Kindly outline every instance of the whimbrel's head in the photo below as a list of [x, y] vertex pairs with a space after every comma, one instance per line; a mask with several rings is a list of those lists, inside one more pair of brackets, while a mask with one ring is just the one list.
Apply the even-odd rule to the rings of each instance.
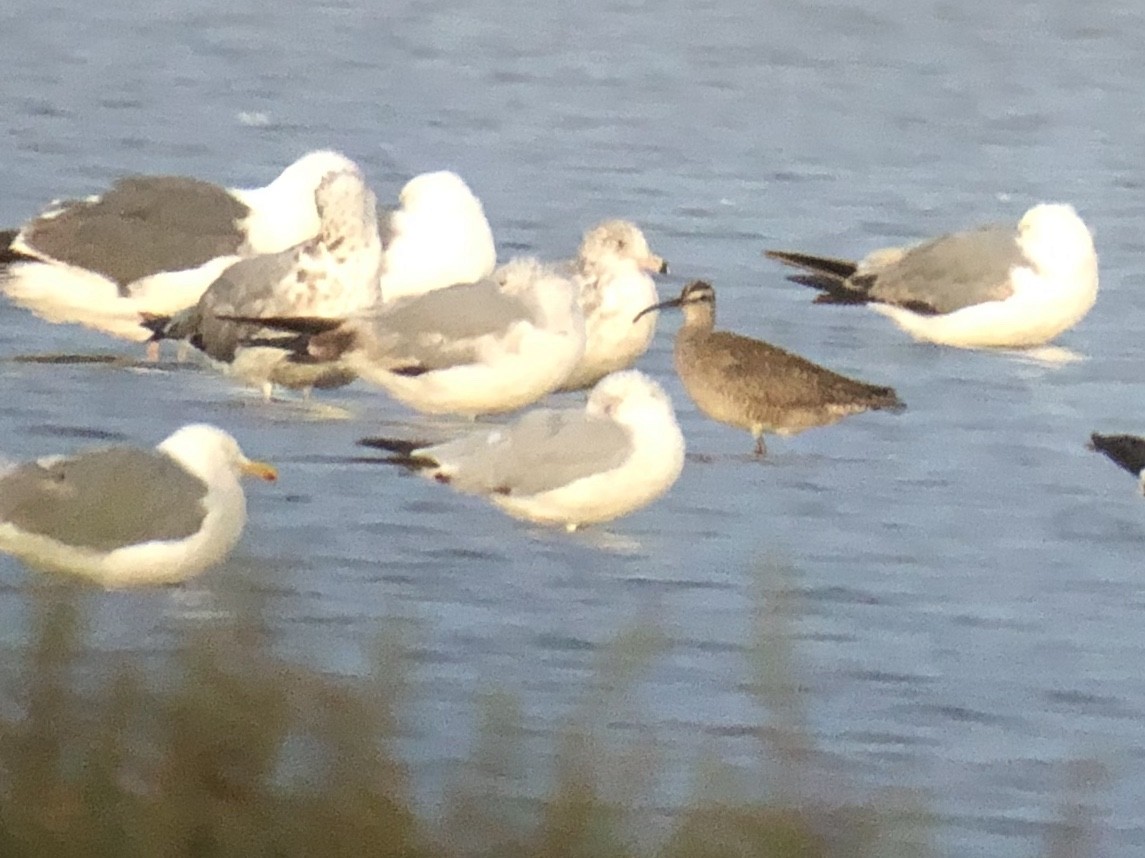
[[715, 291], [711, 285], [703, 281], [693, 281], [684, 287], [679, 297], [645, 308], [633, 319], [634, 323], [647, 313], [656, 310], [680, 306], [685, 316], [684, 328], [697, 328], [701, 330], [709, 330], [714, 326], [715, 312]]

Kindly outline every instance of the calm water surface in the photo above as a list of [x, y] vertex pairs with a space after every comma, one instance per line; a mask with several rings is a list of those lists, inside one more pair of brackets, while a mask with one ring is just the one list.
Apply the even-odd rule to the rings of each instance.
[[[911, 409], [901, 416], [874, 414], [773, 444], [765, 465], [749, 461], [750, 438], [699, 418], [670, 371], [671, 315], [641, 366], [667, 384], [695, 454], [668, 498], [612, 526], [569, 536], [516, 523], [478, 502], [384, 469], [339, 461], [363, 434], [448, 432], [359, 385], [320, 398], [348, 410], [348, 420], [302, 420], [291, 408], [263, 405], [210, 373], [0, 363], [0, 447], [12, 458], [81, 446], [89, 430], [151, 444], [182, 423], [207, 418], [235, 432], [249, 452], [281, 464], [280, 484], [251, 489], [252, 524], [232, 562], [179, 591], [97, 596], [97, 640], [109, 650], [160, 650], [229, 586], [263, 591], [286, 653], [338, 671], [362, 670], [362, 650], [387, 623], [410, 620], [416, 630], [418, 702], [407, 750], [429, 802], [471, 742], [474, 694], [498, 686], [521, 697], [529, 740], [542, 750], [582, 699], [603, 645], [638, 622], [656, 622], [668, 643], [627, 700], [658, 733], [667, 807], [687, 796], [694, 762], [709, 751], [751, 772], [761, 752], [748, 727], [778, 717], [749, 692], [757, 671], [747, 654], [762, 622], [774, 647], [777, 622], [787, 632], [827, 785], [844, 798], [889, 785], [918, 789], [939, 816], [939, 843], [948, 854], [1035, 854], [1063, 797], [1076, 787], [1101, 828], [1105, 854], [1136, 857], [1145, 847], [1145, 603], [1140, 556], [1145, 510], [1130, 478], [1083, 448], [1090, 430], [1144, 432], [1142, 291], [1145, 10], [1135, 1], [1018, 3], [857, 0], [853, 3], [592, 0], [560, 7], [528, 0], [204, 3], [51, 1], [0, 10], [0, 223], [17, 224], [54, 197], [97, 191], [125, 171], [189, 173], [235, 185], [261, 185], [306, 148], [337, 147], [361, 162], [384, 200], [413, 172], [448, 167], [460, 171], [484, 201], [503, 254], [570, 255], [583, 228], [609, 215], [635, 218], [677, 275], [661, 284], [665, 297], [697, 275], [717, 284], [721, 323], [898, 390]], [[1080, 359], [1058, 363], [916, 345], [873, 312], [816, 306], [759, 253], [767, 245], [858, 255], [873, 247], [1019, 213], [1038, 200], [1072, 201], [1094, 229], [1102, 262], [1102, 297], [1089, 317], [1059, 343]], [[0, 357], [52, 351], [133, 353], [134, 349], [77, 328], [53, 327], [0, 303]], [[0, 558], [0, 644], [19, 647], [26, 628], [28, 573]], [[1097, 760], [1109, 777], [1088, 793], [1068, 761]]]

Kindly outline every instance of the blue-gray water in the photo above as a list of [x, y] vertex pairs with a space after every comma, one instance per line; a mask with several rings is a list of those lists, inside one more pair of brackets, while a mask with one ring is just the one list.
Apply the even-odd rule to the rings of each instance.
[[[233, 562], [180, 591], [100, 596], [98, 638], [108, 649], [162, 648], [169, 632], [250, 567], [276, 569], [260, 580], [285, 652], [342, 671], [361, 669], [361, 651], [388, 621], [416, 620], [418, 730], [407, 748], [430, 801], [450, 763], [469, 749], [473, 694], [497, 685], [521, 696], [527, 728], [542, 748], [581, 699], [600, 645], [641, 620], [658, 622], [669, 642], [635, 692], [677, 788], [660, 801], [685, 798], [691, 765], [709, 750], [747, 768], [759, 758], [758, 742], [741, 729], [770, 718], [746, 689], [760, 590], [792, 604], [791, 638], [812, 731], [843, 797], [886, 785], [920, 789], [941, 820], [937, 840], [948, 854], [1034, 855], [1077, 777], [1068, 760], [1095, 759], [1109, 775], [1087, 800], [1110, 856], [1138, 856], [1145, 845], [1145, 600], [1141, 586], [1145, 507], [1131, 478], [1083, 447], [1090, 431], [1144, 431], [1142, 297], [1145, 9], [1130, 1], [1021, 3], [856, 0], [852, 3], [593, 0], [558, 6], [530, 0], [200, 3], [51, 1], [0, 10], [0, 224], [18, 224], [52, 198], [98, 191], [125, 171], [187, 173], [235, 185], [260, 185], [307, 148], [337, 147], [362, 163], [383, 200], [415, 171], [456, 168], [482, 198], [503, 254], [570, 255], [583, 228], [609, 215], [636, 219], [678, 276], [660, 286], [665, 296], [696, 275], [716, 283], [721, 323], [898, 391], [910, 407], [903, 416], [867, 415], [773, 444], [767, 464], [749, 462], [750, 438], [699, 418], [670, 372], [671, 315], [640, 366], [667, 383], [695, 460], [666, 499], [614, 525], [570, 536], [519, 525], [473, 499], [382, 469], [320, 460], [354, 453], [353, 440], [384, 428], [417, 434], [427, 423], [361, 385], [319, 397], [353, 412], [349, 421], [301, 421], [241, 394], [214, 374], [0, 363], [0, 450], [15, 458], [82, 445], [67, 430], [91, 428], [150, 444], [184, 421], [211, 419], [234, 432], [250, 454], [280, 462], [281, 483], [250, 490], [251, 524]], [[816, 306], [759, 252], [770, 245], [846, 255], [987, 220], [1012, 219], [1040, 200], [1072, 201], [1096, 232], [1103, 288], [1095, 310], [1059, 343], [1084, 359], [1061, 365], [917, 345], [873, 312]], [[139, 350], [77, 328], [50, 326], [0, 303], [0, 354]], [[15, 646], [26, 627], [28, 573], [0, 557], [2, 643]]]

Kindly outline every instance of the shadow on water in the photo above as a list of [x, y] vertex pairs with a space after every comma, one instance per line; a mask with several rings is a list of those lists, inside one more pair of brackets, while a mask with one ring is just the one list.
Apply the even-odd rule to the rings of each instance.
[[[747, 648], [750, 691], [765, 718], [744, 733], [758, 740], [757, 770], [746, 772], [709, 757], [694, 766], [692, 796], [683, 808], [664, 809], [654, 798], [665, 767], [657, 740], [632, 692], [670, 647], [672, 639], [651, 623], [636, 624], [595, 653], [592, 674], [576, 707], [545, 753], [552, 775], [546, 795], [526, 797], [525, 774], [540, 763], [516, 697], [490, 688], [473, 703], [478, 731], [469, 755], [451, 775], [440, 813], [420, 807], [399, 745], [415, 728], [406, 715], [416, 697], [417, 662], [408, 627], [388, 623], [368, 654], [369, 669], [356, 678], [333, 677], [278, 656], [260, 594], [228, 595], [228, 610], [197, 611], [180, 629], [160, 671], [151, 657], [96, 652], [86, 625], [95, 592], [39, 581], [30, 586], [31, 638], [20, 658], [8, 663], [9, 700], [0, 709], [0, 854], [7, 856], [305, 855], [612, 856], [925, 856], [934, 854], [929, 832], [935, 821], [918, 793], [880, 793], [863, 800], [845, 799], [828, 757], [814, 746], [791, 630], [798, 596], [785, 569], [761, 568], [757, 581], [753, 637]], [[1090, 818], [1080, 802], [1062, 804], [1058, 821], [1046, 827], [1044, 855], [1059, 857], [1091, 855]], [[1093, 784], [1093, 767], [1080, 762], [1071, 777]]]

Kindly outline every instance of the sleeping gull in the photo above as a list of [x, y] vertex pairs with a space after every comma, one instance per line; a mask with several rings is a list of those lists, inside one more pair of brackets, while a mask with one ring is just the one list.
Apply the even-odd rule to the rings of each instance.
[[461, 283], [474, 282], [490, 275], [496, 264], [496, 250], [491, 230], [480, 202], [461, 178], [452, 172], [440, 171], [421, 174], [408, 181], [399, 194], [399, 207], [386, 215], [384, 232], [385, 256], [380, 285], [383, 300], [388, 301]]
[[0, 473], [0, 551], [15, 555], [31, 567], [81, 576], [109, 588], [170, 583], [186, 579], [223, 560], [237, 543], [246, 522], [246, 500], [238, 476], [251, 475], [268, 481], [277, 478], [273, 466], [247, 459], [232, 436], [214, 426], [194, 423], [178, 430], [155, 448], [110, 447], [26, 463]]
[[637, 370], [628, 370], [608, 375], [593, 388], [583, 409], [533, 409], [511, 424], [472, 432], [456, 440], [433, 445], [384, 438], [364, 439], [363, 444], [397, 453], [389, 461], [405, 465], [463, 492], [484, 496], [514, 518], [550, 525], [563, 525], [567, 530], [615, 519], [647, 505], [664, 494], [676, 482], [684, 463], [685, 443], [668, 396], [656, 382]]
[[687, 392], [700, 411], [712, 419], [751, 432], [756, 441], [755, 455], [764, 456], [763, 434], [794, 435], [809, 428], [833, 424], [851, 414], [882, 409], [897, 411], [905, 408], [893, 389], [853, 380], [768, 343], [727, 331], [715, 331], [715, 291], [711, 285], [698, 280], [685, 286], [679, 297], [647, 308], [640, 315], [660, 308], [681, 307], [685, 320], [677, 334], [674, 349], [674, 366]]
[[16, 231], [5, 233], [0, 258], [0, 289], [11, 301], [54, 323], [78, 323], [128, 340], [147, 340], [151, 333], [139, 323], [140, 313], [171, 314], [194, 304], [205, 289], [232, 263], [245, 256], [280, 252], [314, 236], [320, 227], [312, 196], [321, 178], [329, 172], [354, 166], [344, 155], [330, 151], [313, 151], [291, 164], [267, 187], [249, 190], [229, 189], [192, 178], [168, 176], [132, 176], [118, 180], [108, 192], [84, 199], [60, 201]]
[[260, 318], [261, 323], [298, 334], [298, 359], [304, 367], [328, 363], [352, 371], [366, 381], [381, 386], [394, 398], [423, 413], [471, 416], [511, 411], [532, 403], [557, 388], [580, 359], [584, 346], [584, 321], [576, 302], [575, 285], [558, 271], [531, 258], [518, 258], [498, 268], [491, 278], [400, 299], [342, 319]]
[[816, 303], [870, 304], [918, 340], [965, 348], [1041, 346], [1079, 322], [1095, 303], [1098, 290], [1098, 262], [1090, 230], [1071, 206], [1063, 204], [1038, 204], [1024, 214], [1017, 226], [997, 225], [945, 235], [911, 247], [879, 250], [858, 263], [785, 251], [766, 251], [766, 256], [811, 273], [791, 276], [791, 280], [823, 290]]
[[579, 301], [585, 319], [586, 341], [584, 356], [560, 389], [574, 390], [590, 387], [607, 374], [628, 367], [647, 350], [655, 332], [656, 316], [650, 313], [635, 325], [631, 320], [639, 311], [658, 300], [656, 286], [649, 273], [667, 273], [667, 263], [651, 251], [644, 235], [636, 225], [624, 220], [610, 220], [597, 225], [585, 234], [577, 257], [572, 263], [580, 293]]
[[249, 384], [260, 386], [268, 400], [275, 384], [294, 388], [331, 387], [351, 382], [355, 376], [340, 364], [291, 361], [290, 344], [276, 331], [234, 321], [232, 317], [295, 316], [341, 317], [377, 303], [382, 250], [378, 228], [376, 199], [356, 167], [331, 172], [322, 179], [313, 195], [322, 226], [315, 237], [281, 253], [248, 258], [233, 264], [204, 293], [196, 305], [170, 318], [158, 317], [147, 319], [156, 339], [186, 339], [229, 374]]
[[1094, 432], [1091, 436], [1090, 449], [1101, 452], [1118, 465], [1138, 478], [1140, 491], [1145, 495], [1145, 438], [1131, 435], [1103, 435]]

